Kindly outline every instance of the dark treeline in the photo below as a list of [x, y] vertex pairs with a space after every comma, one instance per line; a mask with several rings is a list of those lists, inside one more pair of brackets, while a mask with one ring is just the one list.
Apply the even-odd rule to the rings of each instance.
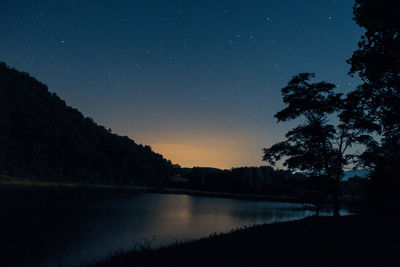
[[[178, 169], [180, 172], [170, 179], [169, 186], [185, 188], [196, 190], [216, 192], [244, 193], [268, 195], [271, 196], [292, 196], [301, 199], [306, 199], [310, 200], [315, 199], [322, 189], [328, 195], [332, 195], [334, 190], [335, 183], [333, 179], [325, 179], [321, 184], [321, 179], [314, 177], [310, 177], [301, 173], [292, 173], [292, 171], [275, 169], [269, 166], [261, 167], [247, 167], [233, 168], [230, 170], [223, 170], [211, 168], [203, 168], [199, 167]], [[361, 199], [366, 199], [368, 194], [370, 181], [364, 177], [355, 176], [341, 182], [340, 187], [344, 196], [356, 196]]]
[[308, 179], [304, 175], [298, 174], [292, 174], [291, 172], [283, 170], [275, 170], [271, 167], [249, 167], [233, 168], [230, 170], [222, 170], [210, 168], [205, 168], [195, 167], [191, 169], [185, 168], [181, 169], [180, 175], [182, 178], [180, 184], [185, 187], [198, 190], [202, 190], [220, 192], [247, 193], [256, 193], [272, 195], [285, 194], [299, 194], [303, 192], [305, 183]]
[[102, 126], [97, 125], [91, 118], [84, 117], [78, 110], [70, 107], [54, 93], [50, 93], [46, 86], [28, 74], [11, 68], [4, 63], [0, 63], [0, 171], [16, 177], [52, 181], [69, 181], [83, 183], [93, 183], [147, 185], [161, 185], [170, 176], [174, 168], [170, 161], [153, 152], [150, 147], [137, 144], [127, 137], [118, 136]]

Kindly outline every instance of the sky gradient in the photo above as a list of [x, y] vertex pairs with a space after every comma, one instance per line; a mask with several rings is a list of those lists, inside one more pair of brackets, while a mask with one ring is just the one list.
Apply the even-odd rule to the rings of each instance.
[[202, 166], [224, 168], [266, 165], [261, 160], [263, 148], [283, 139], [286, 132], [294, 123], [276, 123], [273, 115], [283, 108], [280, 90], [298, 72], [315, 72], [318, 80], [324, 80], [337, 84], [339, 92], [347, 92], [353, 89], [359, 81], [348, 76], [349, 65], [345, 62], [356, 48], [362, 31], [352, 20], [352, 0], [313, 0], [217, 1], [213, 0], [191, 1], [160, 0], [138, 1], [0, 1], [0, 60], [15, 68], [28, 72], [47, 85], [70, 105], [116, 133], [129, 136], [138, 143], [147, 144], [173, 162], [185, 167]]

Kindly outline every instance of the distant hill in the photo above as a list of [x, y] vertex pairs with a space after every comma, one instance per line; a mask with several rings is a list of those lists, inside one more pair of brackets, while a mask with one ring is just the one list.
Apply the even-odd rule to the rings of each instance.
[[49, 92], [47, 86], [26, 73], [18, 71], [9, 67], [4, 63], [0, 63], [0, 171], [14, 174], [20, 177], [57, 181], [63, 180], [78, 182], [148, 185], [161, 185], [174, 169], [171, 162], [165, 159], [159, 154], [154, 153], [150, 147], [137, 144], [127, 137], [114, 134], [102, 126], [97, 125], [91, 118], [84, 117], [78, 110], [70, 107], [54, 93]]
[[212, 172], [216, 173], [220, 172], [224, 172], [222, 171], [224, 170], [212, 167], [196, 167], [190, 168], [184, 167], [186, 168], [181, 168], [182, 171], [186, 172], [190, 172], [194, 170], [195, 169], [197, 169], [212, 173]]
[[347, 180], [352, 177], [357, 176], [364, 178], [368, 176], [369, 172], [368, 170], [360, 169], [356, 170], [352, 170], [346, 171], [345, 170], [343, 180]]

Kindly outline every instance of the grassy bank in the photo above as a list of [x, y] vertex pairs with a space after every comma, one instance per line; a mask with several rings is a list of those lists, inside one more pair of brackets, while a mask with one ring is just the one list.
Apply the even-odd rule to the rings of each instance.
[[165, 188], [141, 186], [126, 186], [114, 185], [92, 184], [69, 183], [59, 182], [36, 181], [14, 178], [6, 178], [0, 179], [0, 188], [12, 189], [25, 188], [33, 188], [37, 189], [56, 188], [63, 190], [75, 190], [73, 189], [84, 190], [111, 191], [120, 192], [145, 193], [154, 193], [177, 194], [184, 194], [196, 196], [203, 196], [216, 197], [240, 199], [267, 201], [296, 202], [305, 203], [310, 202], [307, 198], [295, 196], [277, 196], [254, 194], [247, 194], [223, 192], [215, 192], [195, 190], [180, 188]]
[[399, 219], [395, 217], [349, 216], [340, 218], [326, 217], [311, 217], [298, 221], [253, 227], [183, 244], [178, 244], [155, 250], [149, 250], [135, 251], [118, 255], [95, 265], [99, 267], [106, 266], [400, 266], [400, 261], [397, 254], [400, 249], [400, 232], [398, 228]]
[[[42, 181], [37, 181], [15, 178], [5, 177], [3, 176], [0, 180], [0, 189], [16, 189], [14, 190], [22, 189], [35, 189], [39, 190], [44, 189], [56, 188], [60, 190], [90, 190], [101, 191], [120, 192], [143, 193], [179, 194], [183, 194], [195, 196], [202, 196], [237, 199], [248, 200], [285, 202], [306, 203], [311, 203], [312, 199], [307, 196], [283, 195], [272, 195], [252, 194], [240, 193], [218, 192], [204, 191], [181, 188], [163, 188], [157, 187], [137, 186], [89, 184], [58, 182]], [[363, 205], [362, 200], [351, 196], [341, 197], [341, 203], [351, 205]]]

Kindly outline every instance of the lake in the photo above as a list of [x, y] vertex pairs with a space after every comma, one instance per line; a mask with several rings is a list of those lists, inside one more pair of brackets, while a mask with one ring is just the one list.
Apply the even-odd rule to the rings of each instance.
[[[25, 189], [23, 190], [2, 190], [0, 197], [1, 226], [0, 231], [0, 266], [10, 261], [17, 265], [42, 266], [71, 266], [99, 261], [119, 250], [129, 250], [142, 247], [157, 247], [179, 241], [186, 241], [208, 236], [214, 233], [228, 232], [235, 229], [258, 224], [280, 222], [300, 219], [313, 214], [314, 212], [305, 210], [302, 204], [240, 200], [220, 198], [167, 194], [99, 192], [93, 191], [43, 189], [39, 190]], [[342, 215], [353, 214], [351, 209], [342, 209]], [[330, 215], [331, 211], [323, 211], [322, 215]]]

